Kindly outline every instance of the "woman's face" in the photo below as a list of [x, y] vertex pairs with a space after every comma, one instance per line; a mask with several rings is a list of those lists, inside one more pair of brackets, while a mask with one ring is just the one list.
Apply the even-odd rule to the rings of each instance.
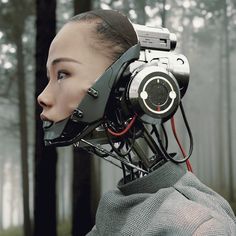
[[94, 39], [93, 27], [94, 27], [93, 23], [80, 22], [82, 23], [72, 22], [67, 24], [61, 29], [52, 42], [49, 51], [47, 63], [47, 75], [49, 80], [48, 84], [42, 93], [38, 97], [38, 101], [43, 109], [41, 116], [41, 120], [49, 120], [57, 122], [68, 117], [79, 104], [89, 88], [91, 87], [99, 76], [103, 74], [106, 69], [112, 62], [101, 50], [96, 50], [96, 43]]

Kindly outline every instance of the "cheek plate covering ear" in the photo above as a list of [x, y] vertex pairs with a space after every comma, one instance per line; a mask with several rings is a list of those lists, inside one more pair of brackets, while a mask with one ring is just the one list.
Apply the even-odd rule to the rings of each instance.
[[50, 145], [63, 146], [69, 145], [77, 141], [78, 141], [102, 123], [103, 118], [104, 114], [110, 95], [112, 89], [117, 80], [123, 72], [127, 65], [139, 58], [140, 50], [140, 45], [136, 44], [130, 48], [118, 59], [112, 64], [89, 90], [79, 105], [74, 111], [71, 116], [59, 122], [51, 123], [44, 121], [43, 127], [44, 129], [44, 141], [46, 146]]

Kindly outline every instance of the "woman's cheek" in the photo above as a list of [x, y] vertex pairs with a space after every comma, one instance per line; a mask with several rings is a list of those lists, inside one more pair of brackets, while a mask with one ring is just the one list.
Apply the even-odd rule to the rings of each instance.
[[72, 93], [67, 93], [66, 99], [67, 103], [67, 106], [71, 112], [78, 107], [78, 106], [82, 100], [86, 93], [81, 90], [76, 89], [73, 91], [70, 92]]
[[60, 96], [63, 101], [64, 106], [68, 108], [66, 109], [70, 112], [71, 112], [78, 107], [78, 106], [86, 94], [87, 93], [87, 89], [91, 86], [87, 83], [86, 85], [85, 81], [80, 81], [76, 79], [72, 78], [70, 79], [66, 79], [61, 82], [60, 87]]

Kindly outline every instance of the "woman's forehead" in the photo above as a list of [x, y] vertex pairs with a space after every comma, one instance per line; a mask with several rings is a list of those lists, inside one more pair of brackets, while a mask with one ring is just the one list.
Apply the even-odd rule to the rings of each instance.
[[85, 44], [92, 39], [92, 28], [93, 30], [92, 24], [84, 23], [70, 22], [72, 23], [67, 23], [58, 33], [52, 42], [50, 48], [51, 50], [55, 48], [58, 49], [62, 47], [62, 46], [66, 46], [72, 44], [72, 45], [76, 44], [78, 45], [81, 43]]
[[72, 22], [74, 23], [69, 23], [64, 26], [58, 33], [52, 42], [50, 46], [48, 57], [48, 63], [46, 64], [49, 64], [54, 60], [61, 57], [67, 57], [78, 58], [76, 57], [81, 56], [84, 54], [89, 50], [91, 46], [90, 44], [92, 36], [92, 28], [91, 24], [81, 22], [83, 23]]

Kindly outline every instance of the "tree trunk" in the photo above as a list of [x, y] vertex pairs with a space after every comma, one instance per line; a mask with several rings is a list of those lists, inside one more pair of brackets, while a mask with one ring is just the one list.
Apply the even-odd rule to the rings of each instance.
[[[12, 227], [13, 227], [13, 219], [14, 203], [14, 188], [13, 181], [14, 177], [15, 176], [11, 175], [9, 177], [9, 182], [11, 183], [9, 191], [9, 200], [8, 198], [9, 206], [9, 226]], [[14, 167], [14, 163], [15, 162], [11, 161], [11, 164], [9, 168], [10, 172], [12, 172], [12, 174], [14, 170], [13, 165]]]
[[227, 149], [228, 151], [229, 174], [229, 195], [230, 201], [234, 201], [234, 191], [233, 170], [233, 164], [232, 137], [232, 120], [231, 91], [231, 86], [230, 65], [230, 59], [229, 38], [229, 31], [228, 29], [229, 25], [227, 11], [228, 1], [224, 0], [224, 16], [225, 36], [225, 58], [226, 88], [226, 93], [227, 113], [226, 113], [228, 117], [227, 127], [228, 139], [227, 137], [228, 145]]
[[146, 11], [145, 13], [146, 0], [140, 0], [136, 2], [137, 6], [137, 15], [138, 15], [137, 19], [137, 23], [140, 24], [145, 25], [146, 21]]
[[161, 16], [162, 20], [162, 27], [166, 27], [166, 9], [165, 8], [166, 4], [166, 0], [163, 0], [163, 7]]
[[130, 6], [130, 2], [128, 1], [124, 1], [123, 4], [122, 12], [128, 17], [129, 16]]
[[74, 149], [73, 182], [73, 199], [72, 226], [72, 236], [83, 236], [90, 231], [93, 225], [91, 213], [91, 198], [90, 183], [91, 163], [91, 159], [89, 154], [85, 151], [80, 149], [76, 151]]
[[77, 14], [87, 11], [91, 10], [91, 0], [74, 0], [73, 3], [74, 9], [74, 13]]
[[3, 157], [0, 157], [0, 232], [3, 228], [3, 192], [4, 176], [4, 164]]
[[[90, 231], [93, 225], [91, 213], [91, 194], [90, 187], [91, 165], [91, 160], [90, 155], [86, 152], [80, 149], [76, 150], [78, 151], [74, 150], [73, 155], [73, 178], [72, 213], [72, 236], [83, 236]], [[74, 14], [78, 14], [82, 12], [89, 11], [91, 8], [91, 1], [87, 0], [74, 0]]]
[[224, 38], [223, 40], [224, 34], [224, 27], [225, 27], [222, 23], [219, 28], [219, 33], [220, 31], [219, 38], [219, 63], [218, 68], [219, 92], [218, 101], [219, 107], [222, 109], [218, 109], [218, 127], [220, 135], [218, 135], [218, 152], [219, 168], [218, 172], [220, 177], [220, 189], [224, 191], [220, 193], [225, 195], [225, 182], [224, 177], [225, 161], [223, 157], [225, 154], [225, 128], [224, 117], [223, 117], [225, 113], [224, 111], [225, 107], [225, 99], [221, 99], [226, 96], [225, 93], [225, 88], [224, 90], [225, 85], [223, 80], [222, 78], [224, 77], [223, 72], [223, 66], [224, 62], [223, 61], [224, 49], [222, 46], [224, 43]]
[[60, 151], [63, 151], [63, 156], [59, 156], [58, 163], [58, 173], [57, 171], [58, 177], [57, 175], [58, 183], [58, 189], [59, 193], [58, 198], [58, 218], [59, 222], [65, 222], [66, 218], [66, 213], [65, 215], [66, 209], [65, 200], [66, 202], [65, 195], [67, 190], [65, 182], [66, 174], [66, 163], [64, 162], [68, 161], [64, 158], [64, 151], [63, 149]]
[[[36, 120], [36, 130], [35, 153], [35, 187], [34, 194], [35, 192], [34, 201], [34, 236], [57, 236], [56, 227], [56, 171], [57, 155], [55, 147], [45, 147], [43, 141], [43, 135], [42, 122], [39, 117], [41, 109], [37, 103], [35, 112]], [[45, 0], [37, 0], [36, 3], [36, 75], [36, 89], [35, 93], [36, 99], [45, 87], [48, 81], [46, 75], [46, 63], [48, 51], [51, 42], [55, 35], [56, 29], [56, 0], [47, 1]]]
[[22, 32], [18, 32], [18, 37], [16, 38], [17, 56], [17, 71], [18, 79], [17, 77], [18, 87], [19, 112], [20, 124], [20, 140], [21, 162], [22, 179], [23, 189], [23, 201], [24, 223], [24, 235], [26, 236], [30, 236], [31, 234], [31, 224], [30, 220], [29, 201], [29, 187], [28, 164], [28, 137], [27, 120], [26, 97], [25, 93], [26, 91], [25, 86], [24, 63], [24, 58], [22, 40]]

